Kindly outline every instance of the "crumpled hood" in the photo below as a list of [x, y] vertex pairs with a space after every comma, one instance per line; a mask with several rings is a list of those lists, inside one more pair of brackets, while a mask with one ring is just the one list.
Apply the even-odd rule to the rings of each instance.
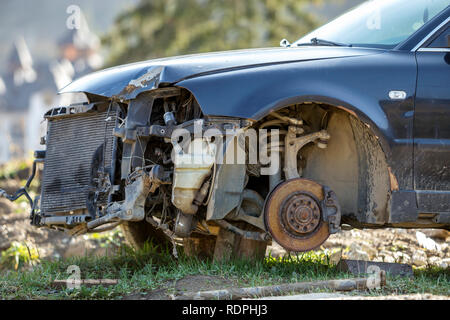
[[298, 62], [312, 60], [348, 57], [372, 54], [381, 51], [376, 49], [372, 49], [341, 47], [299, 47], [297, 48], [274, 48], [239, 50], [182, 56], [152, 60], [115, 67], [93, 73], [76, 80], [61, 90], [60, 93], [77, 92], [84, 92], [107, 97], [113, 97], [127, 100], [135, 98], [139, 93], [157, 88], [162, 83], [174, 84], [184, 79], [202, 76], [202, 75], [232, 71], [237, 69], [259, 67], [269, 65]]

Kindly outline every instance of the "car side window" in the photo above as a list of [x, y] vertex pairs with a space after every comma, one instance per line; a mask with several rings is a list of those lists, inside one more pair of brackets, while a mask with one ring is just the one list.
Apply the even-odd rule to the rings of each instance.
[[426, 47], [431, 48], [449, 48], [450, 26], [447, 26], [441, 33], [433, 38]]

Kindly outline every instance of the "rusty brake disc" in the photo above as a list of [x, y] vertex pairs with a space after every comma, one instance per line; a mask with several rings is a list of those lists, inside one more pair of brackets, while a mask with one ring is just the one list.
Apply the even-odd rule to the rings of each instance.
[[307, 251], [311, 250], [321, 245], [330, 235], [328, 225], [324, 220], [320, 203], [324, 197], [322, 185], [310, 180], [301, 178], [296, 178], [284, 182], [279, 185], [272, 191], [267, 200], [264, 212], [266, 226], [275, 241], [287, 250], [296, 252]]

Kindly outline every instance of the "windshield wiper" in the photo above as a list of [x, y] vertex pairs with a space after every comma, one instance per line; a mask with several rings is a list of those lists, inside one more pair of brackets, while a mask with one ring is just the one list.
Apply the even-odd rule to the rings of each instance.
[[327, 40], [316, 38], [312, 38], [310, 41], [310, 43], [301, 43], [296, 45], [299, 46], [306, 46], [310, 45], [321, 46], [339, 46], [352, 47], [352, 45], [351, 44], [347, 44], [335, 42]]

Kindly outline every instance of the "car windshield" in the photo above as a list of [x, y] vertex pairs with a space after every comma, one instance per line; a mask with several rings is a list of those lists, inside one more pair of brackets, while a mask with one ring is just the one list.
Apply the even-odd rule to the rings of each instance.
[[[355, 46], [377, 47], [384, 48], [392, 48], [406, 39], [433, 17], [450, 5], [450, 0], [372, 0], [366, 2], [301, 38], [291, 45], [294, 47], [302, 44], [311, 43], [311, 40], [315, 38], [337, 43]], [[313, 41], [313, 44], [318, 45], [322, 42]]]

